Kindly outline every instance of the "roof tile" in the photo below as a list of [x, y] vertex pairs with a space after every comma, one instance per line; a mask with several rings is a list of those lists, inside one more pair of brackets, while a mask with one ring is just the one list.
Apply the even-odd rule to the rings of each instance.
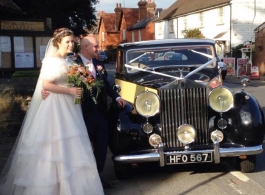
[[102, 16], [102, 20], [105, 27], [106, 32], [112, 32], [116, 31], [115, 26], [115, 13], [103, 13]]

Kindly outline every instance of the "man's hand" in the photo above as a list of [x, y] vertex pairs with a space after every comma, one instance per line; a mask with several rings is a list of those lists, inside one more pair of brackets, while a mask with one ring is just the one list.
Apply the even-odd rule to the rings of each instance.
[[44, 90], [43, 88], [41, 91], [41, 94], [44, 101], [48, 96], [50, 93], [49, 92]]
[[124, 99], [120, 98], [116, 100], [119, 106], [123, 107], [122, 108], [126, 105], [126, 101]]

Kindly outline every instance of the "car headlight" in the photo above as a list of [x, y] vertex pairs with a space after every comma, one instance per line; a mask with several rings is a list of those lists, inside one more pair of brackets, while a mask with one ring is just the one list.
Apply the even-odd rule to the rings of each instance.
[[211, 108], [217, 112], [225, 112], [229, 110], [233, 107], [234, 99], [233, 95], [231, 91], [225, 87], [221, 86], [221, 87], [216, 88], [211, 91], [209, 95], [209, 103]]
[[145, 117], [148, 117], [153, 116], [157, 113], [159, 112], [160, 104], [160, 100], [158, 96], [154, 93], [150, 91], [144, 91], [139, 94], [138, 95], [135, 100], [135, 107], [137, 112], [141, 115]]
[[186, 124], [184, 125], [180, 125], [182, 126], [178, 127], [177, 132], [177, 136], [179, 141], [184, 144], [188, 144], [194, 142], [196, 134], [195, 128], [191, 125]]

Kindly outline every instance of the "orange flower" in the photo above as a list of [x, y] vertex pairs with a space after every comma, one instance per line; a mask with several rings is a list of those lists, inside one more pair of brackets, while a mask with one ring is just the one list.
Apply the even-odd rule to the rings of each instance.
[[[92, 88], [97, 88], [97, 94], [100, 92], [101, 88], [103, 85], [103, 80], [99, 79], [95, 80], [90, 71], [87, 70], [86, 67], [78, 65], [74, 65], [76, 66], [70, 66], [69, 69], [68, 74], [67, 81], [77, 87], [80, 87], [84, 89], [87, 89], [91, 91]], [[79, 104], [81, 103], [80, 97], [76, 102], [76, 97], [74, 103]], [[96, 105], [97, 103], [96, 98], [98, 97], [96, 96], [97, 97], [92, 97], [95, 103]]]

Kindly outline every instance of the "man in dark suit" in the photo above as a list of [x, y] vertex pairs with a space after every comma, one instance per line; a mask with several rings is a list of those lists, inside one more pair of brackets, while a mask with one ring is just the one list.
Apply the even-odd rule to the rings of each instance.
[[[99, 48], [97, 40], [94, 36], [88, 35], [81, 40], [80, 45], [80, 53], [75, 60], [78, 64], [82, 64], [87, 67], [92, 73], [96, 79], [102, 79], [104, 82], [104, 87], [100, 91], [96, 99], [98, 104], [96, 104], [91, 97], [91, 91], [85, 90], [83, 94], [82, 108], [84, 120], [87, 127], [88, 133], [94, 149], [94, 152], [97, 163], [98, 172], [101, 173], [103, 169], [105, 163], [107, 151], [108, 135], [108, 125], [106, 117], [107, 103], [107, 94], [122, 107], [126, 106], [126, 101], [121, 98], [118, 93], [113, 90], [110, 84], [107, 79], [107, 73], [102, 64], [96, 59]], [[95, 98], [97, 92], [96, 89], [92, 92]]]

